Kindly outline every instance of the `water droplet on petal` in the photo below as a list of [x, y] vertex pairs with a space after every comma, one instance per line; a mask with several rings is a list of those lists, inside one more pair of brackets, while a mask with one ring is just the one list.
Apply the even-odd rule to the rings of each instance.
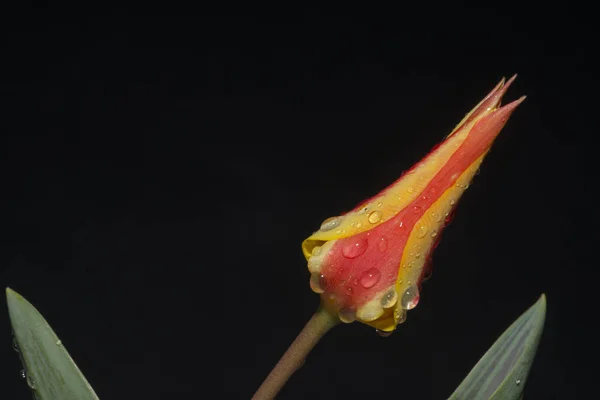
[[431, 215], [433, 219], [437, 222], [441, 222], [442, 218], [442, 215], [438, 213], [434, 212]]
[[422, 206], [415, 205], [412, 210], [414, 214], [417, 214], [421, 213], [422, 208], [420, 207]]
[[455, 200], [450, 200], [450, 204], [451, 206], [455, 204]]
[[357, 312], [357, 317], [363, 321], [369, 322], [374, 321], [380, 317], [385, 312], [379, 303], [375, 301], [376, 302], [370, 302], [362, 306]]
[[318, 273], [320, 272], [316, 272], [311, 274], [310, 281], [310, 286], [314, 293], [322, 293], [325, 291], [326, 285], [326, 279], [323, 274]]
[[391, 288], [390, 290], [383, 295], [381, 299], [381, 303], [382, 307], [386, 309], [390, 308], [396, 304], [397, 300], [397, 294], [395, 288]]
[[388, 337], [395, 331], [388, 331], [388, 332], [377, 329], [376, 328], [376, 332], [379, 336], [384, 337]]
[[362, 223], [360, 221], [356, 223], [356, 228], [358, 228], [362, 227]]
[[416, 307], [419, 301], [419, 296], [420, 298], [419, 292], [417, 287], [411, 284], [405, 291], [402, 296], [401, 301], [401, 307], [407, 310], [410, 310]]
[[409, 186], [407, 190], [409, 193], [413, 193], [414, 192], [414, 188], [411, 186], [410, 187]]
[[431, 236], [433, 238], [437, 236], [437, 231], [433, 230], [435, 231], [432, 231]]
[[19, 347], [15, 337], [13, 335], [12, 342], [12, 347], [15, 352], [19, 352]]
[[426, 236], [428, 230], [427, 226], [423, 225], [420, 225], [417, 229], [417, 230], [416, 234], [418, 238], [422, 238]]
[[372, 224], [374, 224], [380, 221], [382, 217], [382, 212], [377, 210], [372, 212], [371, 212], [368, 217], [368, 221]]
[[380, 208], [384, 205], [383, 204], [382, 202], [378, 202], [377, 205], [378, 208]]
[[339, 226], [341, 222], [341, 218], [339, 217], [331, 217], [327, 219], [321, 224], [320, 230], [323, 231], [328, 231], [333, 229]]
[[518, 379], [517, 378], [516, 383], [517, 386], [520, 385], [521, 381], [522, 380]]
[[405, 322], [407, 318], [407, 313], [405, 312], [401, 314], [397, 320], [397, 324], [401, 324]]
[[338, 312], [338, 316], [341, 321], [345, 323], [351, 323], [355, 321], [356, 319], [356, 313], [353, 309], [349, 308], [344, 308]]
[[21, 378], [25, 379], [27, 375], [25, 370], [23, 368], [22, 370], [21, 368], [20, 373]]
[[311, 253], [313, 256], [317, 256], [321, 254], [322, 249], [321, 246], [316, 246], [312, 249]]
[[421, 253], [419, 252], [418, 251], [415, 255], [415, 258], [420, 258], [421, 257]]
[[363, 273], [359, 281], [361, 285], [365, 288], [370, 288], [374, 286], [379, 280], [381, 276], [381, 272], [376, 268], [371, 268]]
[[56, 345], [58, 346], [62, 345], [62, 341], [60, 339], [56, 341]]
[[342, 249], [342, 253], [346, 258], [353, 259], [363, 254], [367, 250], [368, 246], [367, 239], [363, 237], [353, 241], [349, 241]]
[[386, 237], [384, 236], [382, 236], [377, 242], [377, 247], [379, 251], [384, 252], [387, 250], [388, 246], [388, 241]]
[[320, 258], [316, 256], [312, 256], [314, 257], [310, 257], [308, 261], [308, 268], [310, 272], [318, 272], [320, 269], [321, 258]]
[[353, 288], [349, 286], [346, 289], [346, 293], [349, 297], [350, 296], [353, 294]]

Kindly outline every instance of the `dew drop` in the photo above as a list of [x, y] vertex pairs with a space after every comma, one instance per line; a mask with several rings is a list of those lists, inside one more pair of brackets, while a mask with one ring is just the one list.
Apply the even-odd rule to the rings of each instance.
[[412, 210], [414, 214], [419, 214], [421, 213], [421, 209], [423, 208], [419, 207], [421, 206], [415, 205]]
[[362, 227], [362, 223], [360, 221], [356, 223], [356, 228], [361, 228]]
[[371, 212], [368, 217], [368, 221], [372, 224], [374, 224], [380, 221], [382, 217], [382, 212], [378, 210]]
[[377, 302], [371, 302], [366, 304], [358, 310], [357, 314], [357, 318], [361, 319], [363, 321], [370, 322], [376, 320], [383, 315], [384, 311], [380, 304]]
[[419, 252], [418, 251], [415, 255], [415, 258], [420, 258], [421, 257], [421, 253]]
[[416, 307], [419, 301], [419, 296], [420, 298], [419, 292], [417, 287], [411, 284], [405, 291], [402, 296], [401, 301], [401, 307], [407, 310], [410, 310]]
[[322, 250], [321, 246], [316, 246], [312, 249], [311, 254], [313, 256], [319, 256], [321, 254]]
[[434, 212], [431, 215], [433, 219], [437, 222], [441, 222], [442, 218], [442, 215], [438, 213]]
[[22, 370], [21, 368], [20, 373], [21, 378], [25, 379], [27, 376], [26, 372], [23, 368]]
[[343, 247], [342, 252], [343, 256], [350, 259], [353, 259], [365, 253], [368, 247], [367, 239], [363, 237], [349, 242]]
[[381, 304], [383, 308], [387, 309], [390, 308], [396, 304], [397, 300], [397, 294], [395, 288], [392, 288], [382, 296], [381, 300]]
[[397, 320], [397, 324], [402, 324], [406, 321], [407, 317], [407, 313], [405, 312], [401, 314]]
[[326, 279], [323, 274], [318, 273], [320, 272], [316, 272], [311, 274], [310, 281], [310, 286], [313, 292], [318, 293], [322, 293], [325, 291], [326, 285]]
[[378, 208], [380, 208], [384, 205], [383, 204], [382, 202], [378, 202], [377, 205]]
[[411, 186], [410, 187], [409, 186], [407, 190], [409, 193], [413, 193], [414, 192], [414, 188]]
[[27, 375], [26, 378], [27, 385], [32, 389], [34, 389], [36, 388], [34, 379], [30, 376], [32, 375]]
[[431, 236], [433, 238], [437, 236], [437, 231], [433, 230], [435, 231], [432, 231]]
[[387, 250], [388, 246], [388, 241], [386, 237], [384, 236], [382, 236], [377, 242], [377, 247], [380, 252], [384, 252]]
[[522, 380], [518, 379], [517, 378], [516, 383], [517, 386], [520, 385], [521, 381]]
[[58, 346], [62, 345], [62, 341], [60, 339], [56, 341], [56, 345]]
[[376, 268], [371, 268], [363, 273], [360, 278], [359, 281], [362, 287], [367, 288], [367, 289], [372, 287], [379, 281], [381, 276], [381, 272]]
[[400, 223], [398, 225], [399, 228], [403, 228], [404, 226], [403, 221], [400, 221]]
[[341, 218], [339, 217], [331, 217], [327, 219], [321, 224], [320, 230], [323, 231], [328, 231], [333, 229], [339, 226], [341, 222]]
[[19, 352], [19, 347], [15, 337], [13, 335], [12, 342], [12, 347], [15, 352]]
[[353, 294], [353, 288], [349, 286], [346, 289], [346, 293], [349, 297], [350, 296]]
[[388, 337], [395, 331], [388, 331], [388, 332], [377, 329], [376, 328], [376, 333], [381, 337]]
[[416, 234], [418, 238], [424, 238], [426, 235], [428, 230], [427, 226], [423, 225], [420, 225], [417, 229], [417, 230]]
[[308, 268], [310, 272], [318, 272], [320, 269], [320, 264], [321, 260], [319, 257], [313, 256], [314, 257], [310, 257], [308, 261]]
[[450, 204], [451, 206], [455, 204], [455, 200], [450, 200]]
[[344, 308], [338, 312], [338, 316], [341, 321], [345, 323], [351, 323], [355, 321], [356, 319], [356, 313], [353, 309], [349, 308]]
[[334, 232], [338, 235], [342, 234], [343, 231], [340, 229], [339, 229]]

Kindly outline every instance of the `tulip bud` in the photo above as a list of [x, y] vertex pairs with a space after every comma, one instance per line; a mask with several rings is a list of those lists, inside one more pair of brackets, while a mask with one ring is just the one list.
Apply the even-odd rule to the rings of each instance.
[[469, 185], [493, 142], [514, 110], [526, 97], [500, 107], [501, 98], [515, 78], [515, 76], [505, 84], [504, 79], [464, 118], [450, 134], [425, 157], [397, 180], [375, 196], [363, 202], [348, 213], [325, 220], [319, 230], [302, 242], [302, 250], [308, 262], [311, 289], [321, 295], [323, 305], [329, 311], [338, 315], [341, 321], [349, 323], [357, 320], [374, 327], [383, 332], [390, 332], [406, 319], [406, 312], [417, 306], [420, 296], [420, 287], [427, 270], [432, 251], [436, 246], [442, 230], [448, 223], [459, 199]]

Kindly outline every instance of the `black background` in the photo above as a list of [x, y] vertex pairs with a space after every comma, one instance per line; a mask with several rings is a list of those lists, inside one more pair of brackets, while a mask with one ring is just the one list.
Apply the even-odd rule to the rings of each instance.
[[[545, 5], [474, 10], [455, 3], [447, 11], [430, 5], [425, 10], [349, 8], [332, 12], [286, 8], [232, 9], [230, 14], [180, 10], [176, 18], [167, 10], [24, 7], [2, 11], [2, 94], [0, 287], [10, 286], [31, 301], [49, 321], [102, 399], [249, 398], [318, 305], [318, 296], [311, 292], [300, 244], [326, 218], [346, 211], [389, 184], [430, 150], [504, 76], [519, 75], [504, 102], [528, 95], [504, 129], [460, 205], [433, 258], [433, 276], [424, 286], [420, 305], [409, 313], [408, 321], [389, 338], [379, 338], [371, 327], [355, 324], [335, 328], [321, 341], [278, 398], [357, 398], [446, 399], [500, 333], [544, 292], [549, 300], [545, 329], [524, 399], [588, 398], [598, 371], [592, 351], [596, 346], [598, 212], [596, 190], [598, 90], [596, 31], [590, 10], [563, 4], [557, 10]], [[8, 316], [0, 317], [1, 398], [30, 399], [16, 354], [11, 351]]]

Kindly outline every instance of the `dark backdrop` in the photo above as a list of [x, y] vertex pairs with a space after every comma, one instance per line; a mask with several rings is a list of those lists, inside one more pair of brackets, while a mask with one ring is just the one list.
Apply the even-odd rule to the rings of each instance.
[[[592, 351], [596, 347], [598, 210], [596, 203], [598, 84], [594, 23], [587, 10], [564, 4], [554, 10], [547, 4], [529, 13], [518, 7], [472, 10], [457, 4], [451, 9], [345, 9], [333, 14], [318, 10], [271, 9], [231, 10], [230, 15], [202, 12], [175, 17], [166, 10], [23, 7], [2, 11], [2, 97], [0, 286], [16, 289], [43, 312], [102, 399], [249, 398], [318, 305], [318, 296], [311, 292], [300, 244], [328, 216], [340, 214], [389, 184], [430, 150], [504, 76], [520, 74], [505, 100], [527, 96], [497, 140], [433, 257], [433, 277], [424, 285], [421, 302], [395, 334], [383, 339], [365, 325], [338, 326], [323, 339], [282, 392], [279, 398], [357, 398], [446, 399], [499, 334], [543, 293], [549, 298], [545, 331], [525, 392], [525, 399], [587, 398], [597, 372]], [[11, 350], [7, 311], [0, 318], [1, 399], [30, 399], [17, 357]]]

